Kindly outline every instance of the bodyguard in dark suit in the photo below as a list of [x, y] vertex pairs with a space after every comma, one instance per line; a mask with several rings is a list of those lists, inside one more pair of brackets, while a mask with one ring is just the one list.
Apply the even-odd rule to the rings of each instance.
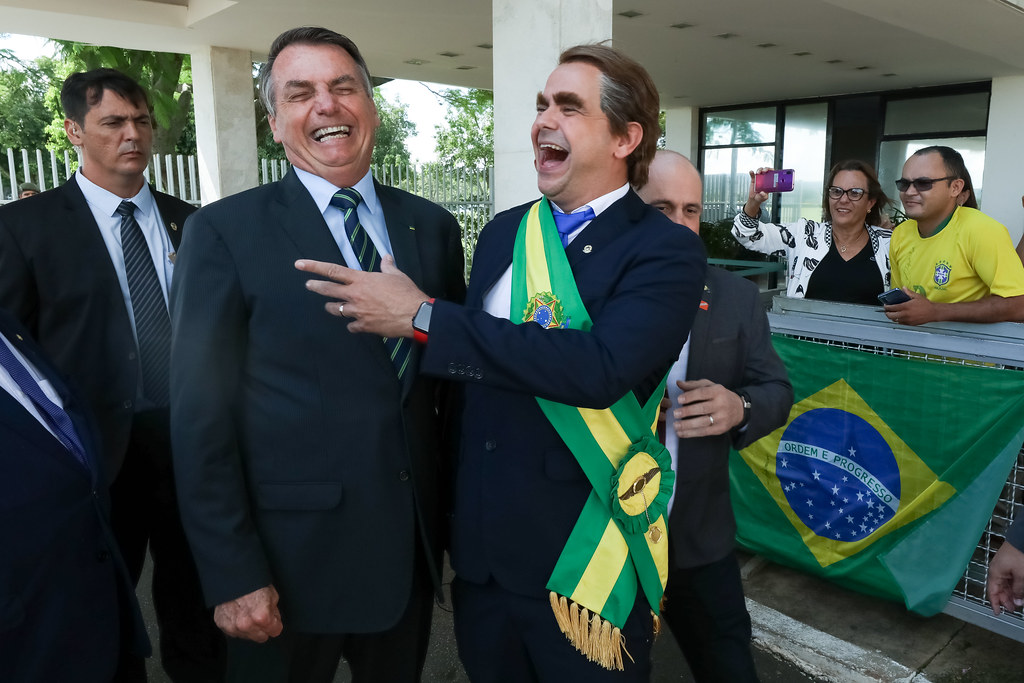
[[351, 40], [325, 28], [288, 30], [275, 40], [259, 81], [273, 133], [295, 168], [282, 180], [206, 206], [189, 219], [170, 303], [174, 327], [172, 398], [174, 453], [183, 517], [209, 605], [214, 606], [217, 624], [228, 634], [228, 679], [235, 681], [331, 681], [343, 654], [358, 681], [417, 681], [426, 655], [433, 597], [440, 585], [442, 490], [440, 383], [417, 374], [420, 351], [409, 341], [350, 334], [341, 321], [324, 314], [320, 297], [308, 290], [293, 262], [308, 255], [371, 270], [389, 253], [427, 293], [460, 301], [465, 290], [460, 229], [450, 213], [423, 199], [376, 183], [369, 170], [378, 120], [366, 64]]
[[23, 327], [5, 311], [0, 310], [0, 547], [4, 552], [0, 567], [0, 680], [24, 683], [50, 683], [56, 681], [107, 683], [113, 678], [122, 648], [148, 654], [149, 647], [132, 586], [113, 537], [109, 522], [109, 502], [101, 455], [83, 405], [74, 397]]
[[453, 525], [452, 560], [458, 577], [454, 589], [455, 625], [460, 655], [472, 681], [640, 681], [650, 677], [651, 607], [639, 596], [621, 631], [627, 652], [623, 671], [604, 669], [576, 650], [557, 625], [546, 585], [593, 488], [581, 467], [539, 405], [537, 396], [581, 408], [605, 408], [631, 392], [643, 403], [652, 396], [688, 335], [704, 277], [704, 253], [696, 236], [677, 228], [640, 200], [629, 188], [628, 180], [643, 184], [658, 134], [658, 97], [645, 69], [624, 55], [603, 45], [567, 49], [537, 100], [538, 113], [532, 132], [540, 189], [551, 203], [575, 286], [594, 325], [587, 331], [522, 323], [523, 311], [510, 309], [514, 243], [527, 205], [501, 213], [484, 229], [477, 247], [466, 306], [429, 297], [395, 269], [386, 267], [383, 274], [355, 273], [339, 267], [304, 261], [299, 267], [341, 283], [311, 282], [311, 288], [331, 298], [327, 311], [351, 319], [349, 330], [418, 338], [426, 346], [420, 372], [466, 383]]
[[[750, 650], [751, 627], [734, 550], [735, 523], [730, 502], [728, 464], [730, 447], [741, 449], [785, 423], [794, 397], [785, 368], [771, 345], [769, 325], [755, 284], [718, 268], [708, 267], [703, 296], [687, 343], [669, 374], [669, 394], [674, 411], [666, 415], [672, 428], [666, 433], [666, 444], [675, 457], [676, 483], [669, 524], [670, 572], [665, 595], [665, 618], [684, 653], [696, 681], [731, 683], [758, 680]], [[640, 197], [675, 221], [699, 234], [703, 187], [698, 172], [686, 158], [672, 151], [658, 151], [651, 166], [648, 183], [639, 189]]]
[[[178, 683], [217, 681], [222, 674], [222, 640], [203, 604], [196, 573], [178, 516], [171, 464], [167, 387], [170, 332], [166, 295], [184, 220], [194, 210], [188, 204], [149, 188], [142, 176], [151, 154], [152, 120], [146, 94], [131, 78], [109, 68], [70, 75], [62, 89], [66, 135], [82, 151], [82, 165], [71, 179], [56, 189], [0, 207], [0, 303], [22, 321], [60, 370], [71, 377], [98, 421], [104, 467], [111, 486], [113, 528], [134, 583], [140, 578], [148, 543], [153, 556], [153, 596], [159, 625], [162, 662], [167, 673]], [[140, 657], [123, 661], [118, 680], [145, 680], [145, 665]]]

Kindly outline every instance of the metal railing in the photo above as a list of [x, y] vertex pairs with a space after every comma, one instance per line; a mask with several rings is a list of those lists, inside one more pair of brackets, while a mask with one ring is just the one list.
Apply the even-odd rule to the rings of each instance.
[[[945, 364], [983, 365], [987, 367], [1024, 371], [1024, 326], [1016, 323], [977, 324], [963, 323], [936, 323], [919, 327], [895, 326], [887, 320], [877, 307], [775, 297], [769, 319], [773, 333], [834, 347], [887, 356], [922, 359]], [[994, 616], [987, 594], [986, 579], [990, 560], [1005, 538], [1005, 533], [1014, 518], [1024, 515], [1024, 447], [1022, 447], [973, 554], [944, 611], [960, 619], [1024, 643], [1024, 617], [1019, 613]]]

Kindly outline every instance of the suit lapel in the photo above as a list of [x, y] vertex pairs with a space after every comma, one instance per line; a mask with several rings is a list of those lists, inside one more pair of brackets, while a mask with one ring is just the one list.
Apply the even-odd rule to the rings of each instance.
[[179, 248], [182, 235], [181, 228], [188, 215], [188, 213], [178, 211], [177, 205], [171, 202], [169, 196], [159, 192], [151, 186], [150, 189], [156, 204], [165, 229], [175, 251]]
[[322, 215], [306, 189], [293, 171], [289, 171], [277, 185], [277, 197], [270, 204], [270, 209], [273, 215], [272, 221], [281, 227], [298, 249], [299, 254], [304, 258], [348, 265], [343, 256]]
[[714, 294], [711, 279], [709, 276], [705, 282], [704, 289], [702, 293], [700, 307], [696, 313], [689, 337], [690, 342], [687, 366], [687, 380], [698, 379], [704, 376], [703, 371], [709, 344], [711, 310]]

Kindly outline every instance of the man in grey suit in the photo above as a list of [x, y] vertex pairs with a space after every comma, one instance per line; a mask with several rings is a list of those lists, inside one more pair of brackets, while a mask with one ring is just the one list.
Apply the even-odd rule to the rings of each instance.
[[182, 514], [208, 603], [228, 640], [228, 681], [332, 681], [341, 656], [345, 656], [357, 681], [417, 681], [426, 655], [433, 597], [439, 589], [443, 514], [441, 383], [418, 375], [419, 352], [410, 341], [349, 333], [343, 321], [324, 312], [320, 296], [306, 289], [307, 276], [293, 267], [300, 257], [342, 262], [356, 269], [377, 270], [388, 255], [431, 296], [462, 300], [465, 290], [461, 233], [453, 215], [420, 197], [376, 183], [369, 169], [378, 119], [368, 69], [352, 40], [327, 29], [307, 27], [287, 31], [275, 40], [260, 76], [260, 90], [273, 132], [294, 168], [281, 180], [205, 206], [189, 219], [171, 298], [173, 327], [172, 436]]
[[[213, 683], [222, 677], [223, 641], [203, 603], [199, 582], [179, 518], [171, 464], [168, 395], [170, 325], [166, 300], [183, 225], [193, 206], [150, 187], [143, 177], [152, 152], [153, 120], [146, 92], [131, 78], [113, 69], [97, 69], [68, 76], [61, 91], [66, 136], [82, 153], [82, 164], [67, 182], [52, 190], [0, 207], [0, 303], [21, 321], [61, 371], [70, 377], [97, 420], [106, 475], [111, 486], [111, 523], [133, 582], [139, 581], [148, 547], [153, 557], [153, 599], [160, 631], [161, 662], [166, 672], [178, 683]], [[116, 681], [146, 681], [145, 660], [126, 651]]]
[[[772, 347], [768, 322], [760, 303], [757, 285], [717, 268], [709, 266], [701, 303], [687, 343], [669, 374], [670, 428], [666, 434], [666, 444], [673, 456], [676, 484], [669, 520], [669, 576], [665, 594], [664, 614], [698, 683], [757, 681], [757, 676], [750, 650], [751, 626], [744, 599], [738, 564], [733, 551], [736, 527], [730, 503], [728, 464], [730, 447], [741, 449], [785, 423], [794, 397], [784, 366]], [[638, 190], [640, 197], [673, 220], [699, 234], [702, 205], [702, 183], [698, 173], [689, 160], [675, 152], [659, 151], [652, 162], [648, 183]]]

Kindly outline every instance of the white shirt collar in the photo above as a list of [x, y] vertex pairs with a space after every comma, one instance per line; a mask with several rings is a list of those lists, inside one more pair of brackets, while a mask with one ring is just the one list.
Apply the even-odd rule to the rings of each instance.
[[76, 172], [76, 180], [88, 203], [99, 210], [101, 214], [112, 217], [116, 215], [116, 210], [122, 201], [131, 201], [136, 205], [137, 209], [147, 216], [153, 215], [155, 202], [149, 184], [144, 182], [141, 189], [133, 198], [122, 198], [90, 181], [79, 168]]
[[[321, 213], [325, 212], [333, 196], [340, 188], [321, 177], [297, 167], [292, 167], [298, 178], [310, 194]], [[381, 208], [376, 193], [371, 171], [369, 171], [352, 187], [358, 191], [362, 198], [362, 204], [360, 211], [367, 209], [374, 216], [379, 215]]]
[[[596, 198], [577, 208], [572, 213], [576, 213], [584, 210], [588, 207], [592, 209], [596, 217], [616, 201], [625, 196], [629, 189], [629, 183], [627, 182], [621, 187], [606, 194]], [[565, 213], [562, 209], [552, 202], [552, 208], [562, 213]]]

